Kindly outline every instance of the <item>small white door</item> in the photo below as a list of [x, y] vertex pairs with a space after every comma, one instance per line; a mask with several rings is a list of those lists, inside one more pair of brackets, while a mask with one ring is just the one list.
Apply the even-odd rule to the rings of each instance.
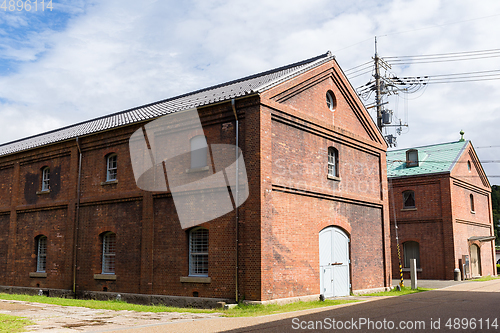
[[320, 269], [320, 286], [321, 292], [325, 297], [346, 296], [350, 294], [349, 277], [349, 238], [342, 230], [336, 227], [329, 227], [322, 230], [319, 235]]
[[474, 244], [472, 244], [470, 249], [471, 253], [470, 260], [471, 270], [471, 274], [474, 278], [475, 277], [481, 276], [480, 263], [480, 250], [478, 246]]

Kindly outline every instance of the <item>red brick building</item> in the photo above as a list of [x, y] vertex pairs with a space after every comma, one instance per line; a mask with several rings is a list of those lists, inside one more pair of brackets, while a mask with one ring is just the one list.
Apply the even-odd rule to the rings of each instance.
[[468, 255], [470, 276], [491, 275], [496, 274], [495, 263], [494, 233], [492, 217], [491, 188], [485, 173], [470, 141], [461, 140], [457, 142], [446, 143], [408, 149], [394, 150], [387, 153], [391, 218], [392, 262], [392, 272], [394, 277], [399, 277], [399, 271], [395, 224], [396, 220], [404, 277], [409, 278], [410, 259], [417, 259], [417, 274], [420, 279], [453, 279], [456, 267], [462, 270], [465, 261], [462, 256]]
[[[262, 301], [294, 297], [325, 295], [330, 296], [389, 287], [391, 282], [386, 160], [386, 143], [333, 57], [328, 53], [311, 59], [184, 95], [131, 109], [6, 144], [0, 145], [0, 243], [0, 285], [67, 290], [235, 299]], [[134, 132], [152, 120], [188, 108], [197, 108], [208, 144], [236, 144], [236, 115], [239, 122], [238, 144], [243, 154], [248, 180], [249, 198], [236, 210], [193, 228], [181, 229], [171, 192], [165, 191], [150, 192], [139, 189], [135, 181], [129, 150], [129, 139]], [[202, 178], [211, 172], [208, 165], [187, 176]]]

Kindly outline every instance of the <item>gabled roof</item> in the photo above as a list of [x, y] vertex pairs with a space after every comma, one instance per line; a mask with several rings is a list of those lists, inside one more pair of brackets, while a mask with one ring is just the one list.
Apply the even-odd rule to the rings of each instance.
[[[462, 141], [425, 146], [405, 149], [393, 150], [387, 152], [387, 176], [390, 178], [423, 175], [450, 172], [453, 168], [467, 145], [470, 141]], [[410, 149], [414, 149], [418, 150], [418, 155], [419, 165], [414, 167], [406, 167], [406, 152]]]
[[258, 94], [333, 59], [334, 58], [329, 51], [322, 55], [289, 65], [228, 82], [189, 93], [138, 107], [126, 110], [47, 132], [0, 145], [0, 156], [6, 155], [42, 146], [123, 126], [156, 118], [174, 112], [207, 105], [245, 96]]

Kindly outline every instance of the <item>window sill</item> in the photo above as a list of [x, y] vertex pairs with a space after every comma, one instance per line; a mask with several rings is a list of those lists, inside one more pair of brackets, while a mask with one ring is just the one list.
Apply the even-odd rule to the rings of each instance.
[[30, 278], [45, 278], [47, 277], [47, 273], [45, 272], [30, 272], [29, 275]]
[[203, 166], [205, 167], [194, 168], [186, 169], [186, 173], [194, 173], [207, 171], [209, 170], [209, 166]]
[[475, 211], [471, 211], [471, 214], [475, 214]]
[[180, 282], [183, 283], [211, 283], [211, 279], [210, 277], [196, 276], [189, 276], [185, 277], [180, 277]]
[[94, 274], [94, 279], [97, 280], [116, 280], [116, 275], [114, 274]]
[[101, 186], [116, 184], [118, 183], [118, 180], [108, 180], [110, 181], [101, 182]]
[[327, 179], [333, 180], [336, 181], [341, 181], [340, 177], [333, 176], [331, 175], [327, 175]]
[[37, 191], [36, 194], [38, 195], [49, 194], [50, 192], [50, 190], [43, 190], [41, 191]]
[[415, 211], [418, 209], [416, 208], [405, 208], [401, 209], [401, 211]]
[[[402, 271], [405, 272], [410, 272], [410, 268], [403, 268]], [[417, 272], [422, 272], [422, 268], [417, 268], [417, 270], [416, 268]]]

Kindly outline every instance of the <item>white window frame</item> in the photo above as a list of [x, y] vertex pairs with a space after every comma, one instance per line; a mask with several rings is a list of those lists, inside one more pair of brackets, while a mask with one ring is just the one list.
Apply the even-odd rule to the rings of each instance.
[[410, 149], [406, 151], [406, 167], [418, 167], [419, 165], [419, 163], [418, 150], [414, 149]]
[[208, 166], [207, 156], [208, 154], [208, 147], [206, 137], [202, 135], [193, 137], [190, 141], [191, 161], [190, 168], [193, 169], [202, 168]]
[[[103, 244], [102, 251], [102, 274], [115, 274], [116, 256], [116, 234], [112, 232], [106, 232], [102, 237]], [[113, 247], [109, 248], [111, 244]]]
[[41, 191], [49, 191], [50, 189], [50, 168], [48, 167], [44, 167], [42, 170], [42, 182]]
[[332, 111], [334, 111], [336, 107], [336, 99], [333, 93], [334, 92], [328, 91], [326, 94], [326, 103], [328, 108]]
[[45, 273], [46, 271], [46, 266], [47, 246], [47, 237], [42, 235], [38, 237], [36, 242], [37, 246], [37, 272]]
[[209, 242], [209, 230], [204, 228], [195, 228], [189, 232], [189, 276], [208, 276], [208, 268], [209, 260], [208, 256]]
[[335, 177], [339, 177], [338, 158], [338, 151], [337, 149], [333, 147], [329, 147], [328, 150], [328, 176]]
[[107, 168], [106, 177], [106, 181], [116, 181], [117, 179], [117, 154], [110, 154], [107, 158], [106, 162]]

